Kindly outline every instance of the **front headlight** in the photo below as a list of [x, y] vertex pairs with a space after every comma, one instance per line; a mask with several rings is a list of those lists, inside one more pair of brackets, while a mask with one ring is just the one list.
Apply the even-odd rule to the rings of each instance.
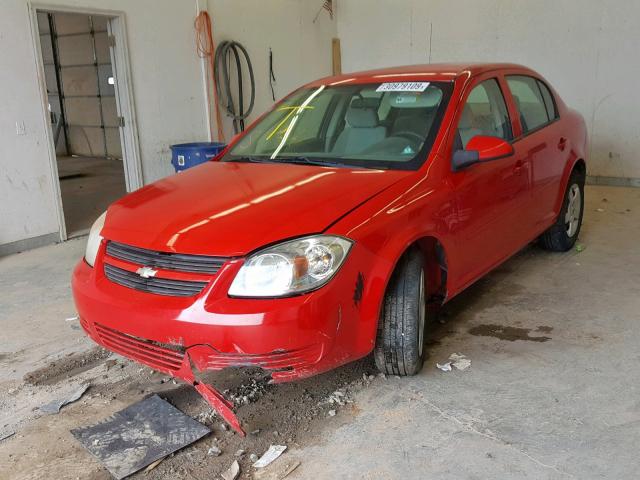
[[86, 247], [85, 256], [85, 260], [89, 265], [93, 267], [95, 262], [96, 257], [102, 240], [102, 236], [100, 234], [105, 222], [106, 212], [105, 212], [95, 221], [90, 230]]
[[243, 297], [277, 297], [293, 295], [316, 289], [328, 282], [338, 270], [344, 261], [352, 245], [352, 241], [341, 237], [324, 235], [317, 235], [285, 242], [275, 246], [267, 248], [248, 257], [236, 276], [228, 292], [230, 296]]

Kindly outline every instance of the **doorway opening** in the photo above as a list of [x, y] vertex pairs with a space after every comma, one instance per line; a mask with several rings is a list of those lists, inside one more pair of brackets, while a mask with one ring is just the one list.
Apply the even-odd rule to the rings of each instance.
[[126, 67], [117, 64], [126, 58], [115, 50], [119, 17], [100, 14], [36, 9], [35, 13], [39, 48], [45, 94], [46, 111], [50, 126], [49, 132], [55, 155], [53, 170], [57, 175], [62, 239], [87, 233], [95, 219], [113, 202], [130, 191], [141, 186], [135, 133], [128, 128], [132, 115], [130, 98], [121, 98], [130, 92], [127, 79], [122, 79], [118, 73], [128, 73]]

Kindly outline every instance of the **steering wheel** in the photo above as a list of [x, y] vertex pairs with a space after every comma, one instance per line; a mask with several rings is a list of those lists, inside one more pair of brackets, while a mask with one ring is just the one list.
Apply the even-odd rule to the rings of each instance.
[[410, 131], [401, 131], [399, 132], [394, 132], [392, 136], [407, 138], [407, 139], [415, 141], [419, 144], [421, 144], [424, 140], [424, 138], [420, 135], [414, 132]]

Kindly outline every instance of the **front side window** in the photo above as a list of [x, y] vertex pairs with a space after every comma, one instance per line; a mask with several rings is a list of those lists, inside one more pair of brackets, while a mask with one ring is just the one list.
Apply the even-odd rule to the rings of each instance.
[[496, 79], [491, 79], [482, 82], [473, 88], [466, 101], [459, 121], [456, 140], [458, 149], [464, 149], [471, 138], [478, 135], [498, 137], [507, 140], [512, 140], [511, 125], [505, 101]]
[[434, 141], [452, 90], [452, 84], [448, 82], [404, 82], [351, 85], [323, 86], [298, 90], [275, 107], [242, 138], [221, 161], [235, 161], [305, 163], [335, 166], [400, 169], [417, 169], [426, 159]]
[[507, 82], [514, 99], [519, 114], [524, 135], [525, 134], [542, 126], [549, 122], [549, 117], [541, 91], [538, 85], [538, 81], [532, 77], [516, 75], [506, 77]]

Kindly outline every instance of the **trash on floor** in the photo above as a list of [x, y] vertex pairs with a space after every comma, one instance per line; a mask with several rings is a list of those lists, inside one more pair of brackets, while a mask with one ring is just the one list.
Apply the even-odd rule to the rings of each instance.
[[238, 477], [240, 473], [240, 468], [239, 464], [237, 460], [234, 460], [234, 461], [228, 469], [224, 472], [221, 475], [224, 480], [236, 480]]
[[16, 433], [12, 431], [9, 432], [4, 433], [0, 433], [0, 441], [2, 441], [13, 436]]
[[75, 429], [70, 432], [89, 452], [95, 456], [116, 479], [121, 479], [138, 471], [176, 451], [198, 440], [209, 433], [210, 429], [196, 421], [156, 395], [153, 395], [114, 414], [97, 425]]
[[452, 368], [462, 371], [470, 367], [472, 361], [465, 356], [466, 355], [456, 353], [452, 353], [449, 357], [448, 362], [441, 364], [436, 362], [436, 367], [445, 372], [452, 371]]
[[149, 472], [158, 466], [166, 457], [163, 457], [148, 465], [144, 471], [145, 474]]
[[601, 208], [597, 208], [596, 211], [599, 212], [605, 212], [605, 209]]
[[61, 408], [80, 399], [90, 386], [90, 384], [84, 384], [66, 398], [62, 399], [54, 400], [40, 407], [40, 411], [47, 414], [57, 414], [60, 412]]
[[67, 322], [69, 322], [79, 320], [79, 317], [77, 316], [72, 316], [74, 317], [69, 317], [64, 320]]
[[271, 445], [269, 448], [253, 465], [254, 468], [261, 468], [265, 467], [270, 464], [275, 460], [285, 451], [287, 447], [283, 445]]
[[584, 251], [585, 248], [583, 244], [580, 243], [576, 243], [575, 247], [575, 251], [579, 253], [583, 251]]
[[436, 362], [436, 367], [441, 370], [446, 372], [452, 370], [451, 366], [451, 362], [447, 362], [443, 364], [437, 363]]
[[456, 353], [452, 353], [449, 358], [453, 362], [450, 364], [458, 370], [464, 370], [471, 366], [471, 360], [464, 355]]
[[216, 457], [221, 455], [222, 453], [221, 449], [218, 447], [214, 445], [215, 446], [210, 447], [207, 452], [207, 455]]

